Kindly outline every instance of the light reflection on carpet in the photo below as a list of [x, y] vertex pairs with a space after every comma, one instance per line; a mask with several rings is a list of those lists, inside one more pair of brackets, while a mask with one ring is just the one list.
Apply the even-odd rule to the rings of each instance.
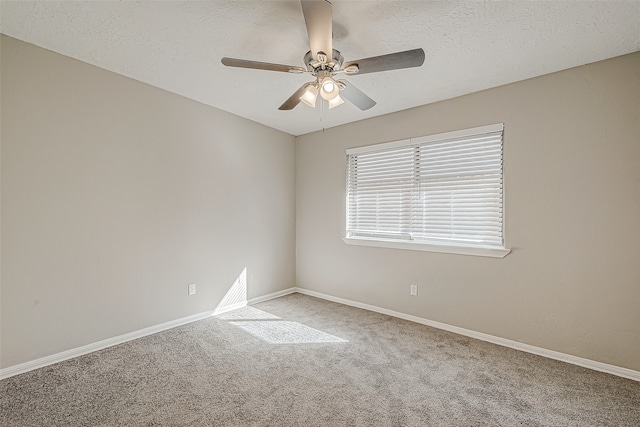
[[215, 316], [220, 319], [232, 321], [233, 320], [264, 320], [268, 319], [277, 320], [281, 318], [272, 314], [256, 308], [249, 306], [244, 307], [227, 312]]
[[274, 320], [258, 321], [231, 321], [229, 323], [242, 329], [256, 337], [261, 339], [270, 344], [300, 344], [323, 343], [343, 343], [348, 341], [340, 338], [293, 321]]

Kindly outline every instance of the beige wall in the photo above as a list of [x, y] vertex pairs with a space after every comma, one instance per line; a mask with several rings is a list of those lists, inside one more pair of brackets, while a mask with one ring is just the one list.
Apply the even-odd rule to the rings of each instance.
[[[295, 190], [294, 137], [247, 120], [2, 35], [1, 56], [1, 246], [1, 364], [3, 368], [118, 335], [215, 308], [239, 274], [246, 268], [249, 298], [295, 286]], [[198, 293], [187, 297], [187, 284], [197, 282]]]
[[[300, 287], [611, 364], [640, 371], [640, 52], [434, 104], [298, 137], [296, 143], [297, 283]], [[514, 251], [504, 259], [498, 259], [345, 245], [341, 240], [345, 226], [345, 186], [346, 148], [502, 122], [505, 126], [504, 158], [506, 210], [506, 245]], [[419, 297], [409, 297], [409, 284], [419, 285]], [[326, 114], [340, 114], [337, 109]]]
[[[107, 338], [215, 308], [243, 269], [247, 269], [249, 298], [297, 286], [640, 371], [640, 77], [639, 53], [297, 138], [269, 128], [63, 56], [2, 36], [0, 68], [1, 218], [0, 367], [4, 368]], [[505, 122], [506, 243], [514, 252], [500, 259], [351, 246], [344, 244], [345, 148], [496, 123]], [[185, 287], [196, 281], [198, 294], [188, 298]], [[419, 285], [419, 297], [409, 297], [409, 284]]]

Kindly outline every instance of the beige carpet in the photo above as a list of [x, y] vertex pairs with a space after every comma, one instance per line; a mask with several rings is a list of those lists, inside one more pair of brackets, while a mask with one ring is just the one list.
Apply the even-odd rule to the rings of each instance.
[[522, 426], [640, 426], [640, 383], [490, 344], [398, 319], [301, 295], [294, 294], [147, 337], [1, 381], [0, 386], [1, 426]]

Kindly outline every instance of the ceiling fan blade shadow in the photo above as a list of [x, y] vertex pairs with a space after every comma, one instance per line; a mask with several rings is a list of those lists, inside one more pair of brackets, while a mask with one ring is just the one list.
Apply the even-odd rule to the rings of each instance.
[[363, 111], [367, 110], [371, 108], [376, 105], [376, 102], [365, 94], [359, 89], [351, 83], [344, 81], [340, 81], [345, 87], [340, 91], [340, 95], [347, 100]]
[[307, 71], [301, 67], [277, 64], [269, 63], [248, 60], [229, 58], [225, 57], [220, 61], [226, 66], [253, 69], [265, 70], [282, 72], [301, 73]]
[[342, 65], [342, 70], [350, 66], [357, 65], [359, 70], [357, 73], [351, 74], [347, 72], [350, 75], [356, 75], [407, 68], [418, 67], [424, 64], [425, 54], [422, 48], [373, 57], [366, 58], [354, 61], [350, 61]]
[[333, 53], [332, 42], [332, 4], [325, 0], [301, 0], [302, 9], [306, 25], [310, 45], [310, 49], [313, 59], [318, 60], [317, 55], [318, 52], [324, 52], [330, 61]]
[[308, 86], [313, 83], [305, 83], [280, 106], [278, 110], [291, 110], [297, 106], [301, 102], [300, 98], [305, 92]]

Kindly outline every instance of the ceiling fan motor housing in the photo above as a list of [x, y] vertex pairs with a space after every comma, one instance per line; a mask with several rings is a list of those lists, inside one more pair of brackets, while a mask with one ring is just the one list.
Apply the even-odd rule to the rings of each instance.
[[[329, 69], [331, 71], [335, 71], [340, 70], [342, 65], [344, 61], [344, 58], [341, 53], [337, 50], [333, 48], [332, 54], [332, 58], [325, 64], [325, 69]], [[313, 58], [311, 51], [308, 51], [305, 55], [303, 59], [304, 64], [306, 64], [308, 71], [313, 73], [322, 70], [323, 63], [318, 61]]]

